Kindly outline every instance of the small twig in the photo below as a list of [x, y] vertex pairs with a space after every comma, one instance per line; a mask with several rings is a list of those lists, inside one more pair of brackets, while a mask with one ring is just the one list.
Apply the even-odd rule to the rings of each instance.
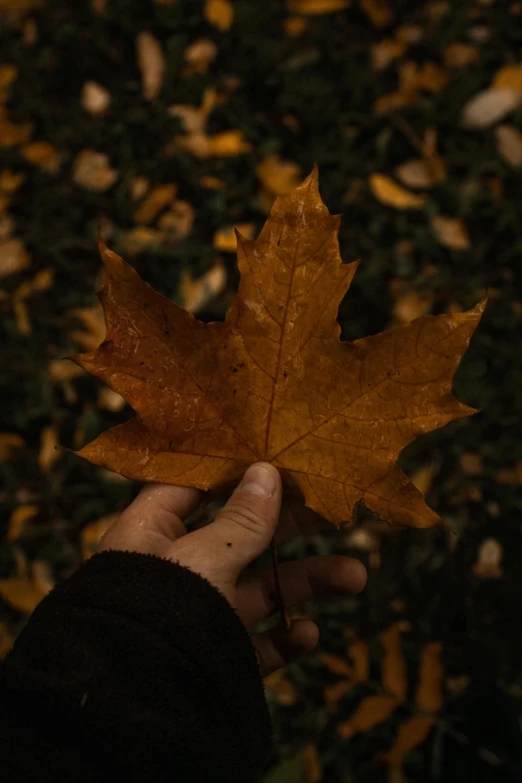
[[279, 574], [277, 552], [276, 544], [274, 535], [270, 544], [271, 549], [276, 589], [277, 600], [279, 608], [281, 614], [280, 625], [281, 628], [288, 632], [292, 626], [292, 621], [285, 604], [281, 589]]

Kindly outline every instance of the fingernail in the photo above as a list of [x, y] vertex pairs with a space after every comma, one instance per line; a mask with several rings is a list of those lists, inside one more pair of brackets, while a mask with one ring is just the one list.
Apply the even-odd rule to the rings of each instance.
[[247, 470], [239, 486], [240, 491], [263, 496], [273, 496], [276, 491], [276, 479], [272, 472], [267, 468], [262, 465], [252, 465]]

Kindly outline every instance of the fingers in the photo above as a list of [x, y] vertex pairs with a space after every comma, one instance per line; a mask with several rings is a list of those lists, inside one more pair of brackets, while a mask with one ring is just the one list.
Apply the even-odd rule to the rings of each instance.
[[187, 533], [186, 528], [182, 521], [195, 511], [200, 502], [203, 492], [193, 488], [162, 484], [147, 484], [107, 531], [100, 542], [100, 550], [111, 548], [124, 548], [137, 551], [154, 553], [161, 540], [173, 541]]
[[[301, 561], [295, 561], [279, 564], [281, 590], [288, 608], [309, 601], [322, 600], [342, 595], [351, 595], [359, 593], [365, 586], [367, 578], [366, 570], [361, 562], [353, 558], [340, 555], [310, 556]], [[278, 611], [275, 582], [272, 563], [268, 563], [242, 575], [237, 584], [236, 597], [237, 612], [248, 631], [257, 623]]]
[[316, 624], [309, 620], [297, 620], [293, 622], [291, 630], [287, 632], [279, 627], [250, 637], [255, 650], [263, 679], [277, 669], [285, 666], [305, 654], [314, 650], [319, 640], [319, 630]]

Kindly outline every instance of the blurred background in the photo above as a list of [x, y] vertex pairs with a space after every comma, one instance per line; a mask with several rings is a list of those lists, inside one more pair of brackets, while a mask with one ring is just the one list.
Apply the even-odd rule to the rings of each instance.
[[322, 198], [332, 214], [344, 214], [339, 239], [343, 261], [363, 259], [338, 314], [344, 340], [358, 339], [427, 314], [462, 312], [488, 295], [488, 306], [453, 381], [454, 395], [481, 412], [422, 437], [402, 452], [399, 463], [436, 511], [458, 531], [393, 529], [360, 507], [358, 525], [282, 544], [281, 561], [332, 552], [358, 556], [368, 568], [369, 584], [361, 596], [298, 608], [318, 622], [322, 636], [317, 651], [266, 679], [277, 745], [261, 783], [402, 783], [469, 780], [521, 780], [520, 717], [522, 706], [522, 476], [521, 401], [522, 233], [522, 2], [503, 0], [262, 0], [0, 0], [0, 300], [2, 311], [0, 458], [0, 655], [6, 654], [41, 598], [93, 554], [104, 531], [140, 490], [137, 484], [54, 448], [56, 444], [76, 449], [134, 414], [124, 400], [63, 356], [97, 348], [106, 333], [96, 291], [100, 278], [96, 231], [156, 289], [205, 321], [222, 320], [238, 285], [234, 226], [250, 237], [257, 236], [276, 196], [296, 187], [318, 163]]

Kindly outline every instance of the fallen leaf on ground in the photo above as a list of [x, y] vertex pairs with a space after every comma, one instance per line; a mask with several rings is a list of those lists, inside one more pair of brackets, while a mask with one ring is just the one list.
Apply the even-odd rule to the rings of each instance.
[[378, 28], [384, 27], [390, 24], [393, 19], [392, 8], [391, 3], [386, 0], [359, 0], [360, 7], [367, 15], [374, 26]]
[[316, 747], [309, 743], [304, 748], [302, 751], [302, 759], [304, 779], [304, 783], [320, 783], [323, 779], [323, 772], [322, 767]]
[[442, 645], [438, 642], [429, 642], [424, 647], [421, 654], [421, 658], [419, 666], [419, 679], [416, 691], [415, 702], [417, 709], [423, 712], [435, 714], [441, 709], [443, 702], [442, 683], [443, 685], [443, 672], [441, 658]]
[[396, 738], [393, 744], [386, 752], [382, 754], [382, 759], [387, 762], [389, 769], [389, 779], [393, 783], [406, 783], [406, 779], [403, 774], [402, 767], [402, 763], [405, 757], [416, 747], [426, 740], [430, 733], [433, 727], [435, 722], [433, 718], [425, 716], [412, 716], [399, 725]]
[[224, 32], [229, 30], [232, 25], [234, 17], [234, 9], [230, 0], [206, 0], [204, 10], [204, 18], [211, 24]]
[[214, 42], [206, 38], [202, 38], [185, 47], [184, 56], [189, 66], [184, 70], [184, 75], [188, 75], [191, 73], [206, 73], [210, 64], [218, 54], [218, 48]]
[[25, 443], [22, 437], [14, 433], [0, 433], [0, 462], [2, 462], [21, 457], [25, 449]]
[[285, 34], [290, 37], [298, 37], [302, 35], [308, 26], [308, 20], [307, 20], [301, 16], [293, 16], [291, 17], [287, 17], [283, 22]]
[[142, 79], [142, 88], [144, 96], [149, 101], [155, 99], [159, 93], [163, 83], [165, 67], [165, 62], [161, 46], [158, 40], [149, 31], [142, 31], [137, 36], [136, 43], [138, 63]]
[[222, 180], [217, 177], [211, 176], [204, 176], [200, 178], [200, 183], [202, 187], [213, 189], [224, 189], [225, 184]]
[[425, 465], [417, 469], [410, 478], [411, 481], [423, 495], [427, 494], [431, 488], [433, 482], [433, 478], [435, 474], [435, 465], [432, 463]]
[[503, 552], [503, 547], [495, 538], [488, 538], [483, 541], [479, 550], [477, 560], [472, 569], [475, 576], [481, 579], [497, 579], [503, 577], [503, 571], [501, 567]]
[[25, 175], [20, 173], [15, 173], [5, 168], [0, 174], [0, 192], [5, 193], [13, 193], [18, 189], [25, 180]]
[[476, 62], [479, 58], [479, 49], [472, 44], [455, 42], [446, 47], [443, 52], [443, 61], [445, 66], [449, 68], [461, 68]]
[[33, 128], [33, 124], [30, 122], [21, 123], [17, 124], [10, 121], [4, 108], [0, 106], [0, 146], [9, 147], [16, 146], [28, 142], [32, 134]]
[[54, 146], [48, 142], [41, 141], [30, 143], [22, 147], [20, 151], [23, 157], [29, 162], [53, 174], [57, 173], [60, 167], [60, 155]]
[[20, 271], [28, 267], [30, 263], [30, 257], [22, 242], [17, 238], [11, 238], [4, 241], [0, 242], [0, 279]]
[[0, 580], [0, 596], [12, 607], [17, 610], [26, 614], [31, 614], [39, 603], [44, 599], [48, 592], [41, 589], [39, 585], [35, 584], [33, 580], [19, 577], [11, 578]]
[[40, 443], [40, 449], [38, 457], [38, 463], [41, 471], [45, 473], [49, 472], [53, 464], [60, 456], [60, 452], [54, 448], [59, 444], [59, 438], [55, 425], [50, 425], [42, 429]]
[[287, 679], [285, 670], [282, 668], [273, 672], [263, 679], [265, 690], [269, 696], [275, 696], [279, 704], [286, 706], [290, 706], [296, 703], [299, 695], [295, 685]]
[[337, 732], [344, 740], [352, 737], [358, 733], [368, 732], [380, 723], [388, 719], [397, 707], [397, 703], [395, 698], [387, 694], [379, 694], [366, 697], [359, 703], [353, 715], [347, 720], [337, 725]]
[[13, 510], [10, 516], [9, 521], [7, 537], [7, 541], [13, 541], [20, 537], [23, 534], [26, 523], [39, 513], [39, 506], [32, 504], [27, 504], [19, 506]]
[[431, 309], [433, 302], [433, 295], [429, 292], [423, 292], [415, 290], [407, 290], [398, 296], [395, 301], [392, 312], [394, 320], [394, 325], [407, 323], [428, 313]]
[[202, 159], [213, 157], [227, 157], [246, 153], [252, 149], [252, 145], [244, 139], [243, 133], [238, 130], [228, 130], [212, 136], [208, 136], [203, 134], [195, 134], [191, 136], [176, 136], [175, 141], [181, 148]]
[[213, 238], [213, 247], [217, 250], [228, 252], [237, 252], [237, 244], [236, 229], [247, 239], [252, 239], [255, 231], [255, 227], [253, 223], [248, 223], [217, 230]]
[[97, 83], [92, 81], [86, 81], [83, 87], [81, 97], [81, 105], [84, 110], [94, 116], [100, 116], [106, 113], [110, 106], [111, 98], [109, 91]]
[[472, 246], [465, 226], [462, 220], [440, 216], [434, 216], [431, 221], [431, 227], [439, 243], [444, 246], [454, 250], [467, 250]]
[[425, 202], [425, 197], [409, 192], [386, 175], [375, 173], [370, 176], [369, 181], [370, 187], [376, 199], [385, 205], [393, 207], [397, 209], [421, 209]]
[[384, 651], [381, 667], [381, 681], [383, 689], [395, 699], [397, 704], [401, 704], [406, 700], [407, 686], [407, 665], [401, 647], [401, 633], [403, 629], [403, 624], [398, 622], [383, 631], [380, 636]]
[[182, 200], [175, 200], [170, 209], [161, 216], [158, 222], [158, 226], [163, 233], [167, 241], [178, 241], [184, 239], [190, 234], [195, 216], [195, 211], [191, 204]]
[[138, 417], [105, 432], [76, 454], [134, 480], [184, 484], [204, 490], [224, 491], [237, 483], [248, 465], [259, 460], [271, 461], [280, 471], [287, 493], [337, 527], [353, 520], [355, 505], [360, 501], [391, 524], [430, 528], [443, 523], [395, 463], [402, 449], [420, 435], [477, 412], [452, 396], [449, 385], [485, 307], [485, 299], [463, 314], [424, 316], [406, 325], [353, 342], [341, 342], [337, 311], [360, 262], [342, 264], [337, 240], [341, 217], [330, 215], [318, 192], [318, 169], [291, 193], [278, 197], [257, 241], [238, 235], [240, 286], [223, 322], [203, 323], [144, 283], [133, 268], [99, 241], [104, 269], [99, 295], [107, 323], [107, 337], [95, 352], [68, 357], [122, 395], [135, 410]]
[[371, 47], [371, 56], [373, 69], [376, 71], [384, 70], [394, 60], [403, 56], [407, 48], [406, 42], [396, 39], [388, 38], [381, 41]]
[[185, 269], [182, 271], [180, 287], [182, 300], [181, 304], [184, 309], [191, 313], [195, 313], [202, 309], [211, 301], [224, 290], [226, 283], [226, 271], [224, 265], [221, 261], [217, 261], [206, 273], [199, 278], [193, 279], [189, 270]]
[[445, 178], [446, 174], [446, 168], [444, 162], [440, 157], [437, 156], [429, 160], [420, 158], [410, 160], [396, 167], [395, 174], [402, 183], [408, 187], [421, 188], [428, 188], [433, 187]]
[[131, 186], [131, 196], [134, 201], [137, 201], [143, 198], [149, 189], [150, 185], [149, 179], [145, 176], [138, 176], [132, 181]]
[[290, 161], [282, 161], [277, 154], [273, 153], [266, 158], [256, 167], [256, 174], [265, 189], [275, 196], [279, 196], [288, 192], [296, 187], [302, 179], [301, 170], [298, 164]]
[[318, 15], [336, 12], [345, 8], [349, 7], [351, 0], [287, 0], [287, 10], [293, 13], [298, 13], [306, 15]]
[[522, 63], [505, 66], [497, 72], [492, 82], [492, 86], [501, 89], [514, 90], [522, 94]]
[[135, 255], [146, 250], [153, 249], [162, 245], [164, 241], [164, 233], [158, 229], [142, 226], [138, 226], [125, 233], [122, 242], [125, 252], [131, 255]]
[[135, 213], [134, 218], [137, 223], [144, 224], [151, 223], [157, 216], [161, 210], [174, 200], [177, 192], [177, 185], [170, 183], [156, 186], [148, 195], [144, 202], [143, 202]]
[[515, 90], [507, 89], [501, 89], [497, 87], [491, 87], [480, 92], [468, 101], [465, 105], [463, 109], [462, 123], [465, 128], [474, 129], [479, 129], [489, 127], [505, 117], [515, 109], [522, 104], [522, 94]]
[[81, 331], [75, 330], [71, 332], [71, 336], [85, 351], [93, 351], [105, 339], [106, 331], [105, 321], [102, 307], [99, 302], [91, 307], [79, 308], [72, 310], [72, 314], [78, 318], [83, 324], [85, 330]]
[[495, 134], [497, 145], [497, 150], [499, 154], [507, 163], [513, 167], [519, 167], [522, 163], [522, 133], [515, 127], [508, 125], [500, 125], [495, 130]]
[[76, 184], [93, 191], [102, 192], [108, 190], [116, 181], [119, 176], [118, 172], [110, 167], [108, 155], [90, 149], [86, 149], [77, 154], [73, 168], [73, 180]]

